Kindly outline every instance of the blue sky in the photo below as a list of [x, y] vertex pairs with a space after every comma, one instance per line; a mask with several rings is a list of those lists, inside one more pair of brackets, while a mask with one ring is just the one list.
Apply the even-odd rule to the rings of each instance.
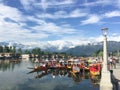
[[108, 40], [120, 41], [120, 0], [0, 0], [0, 41], [8, 41], [29, 42], [50, 41], [77, 41], [75, 40], [84, 41], [101, 41], [102, 39], [102, 35], [101, 28], [105, 27], [109, 28], [108, 36]]

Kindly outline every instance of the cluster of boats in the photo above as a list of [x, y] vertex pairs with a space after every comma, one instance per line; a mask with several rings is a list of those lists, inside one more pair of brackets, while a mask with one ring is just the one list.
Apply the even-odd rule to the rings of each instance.
[[96, 61], [92, 60], [94, 61], [90, 60], [92, 61], [77, 59], [70, 59], [65, 61], [63, 60], [58, 60], [60, 61], [54, 60], [48, 60], [44, 61], [46, 60], [38, 62], [36, 60], [35, 63], [40, 63], [34, 66], [36, 67], [33, 68], [33, 72], [36, 71], [40, 71], [45, 70], [43, 71], [50, 69], [66, 70], [71, 70], [71, 72], [77, 74], [77, 73], [88, 72], [91, 74], [89, 75], [96, 75], [94, 76], [102, 74], [101, 73], [102, 62], [98, 62], [96, 59]]
[[87, 72], [89, 71], [91, 76], [92, 75], [100, 75], [101, 74], [101, 70], [102, 64], [101, 62], [93, 61], [90, 62], [86, 61], [82, 61], [82, 62], [77, 64], [77, 63], [71, 65], [73, 66], [69, 67], [72, 69], [73, 73], [76, 73], [86, 71], [84, 72], [88, 71]]
[[61, 60], [57, 61], [58, 60], [48, 60], [40, 61], [36, 60], [33, 62], [35, 62], [34, 66], [35, 65], [34, 67], [28, 69], [30, 69], [33, 71], [28, 72], [28, 74], [33, 73], [35, 73], [35, 78], [41, 78], [47, 75], [49, 75], [53, 77], [51, 78], [66, 76], [72, 78], [74, 78], [72, 79], [76, 82], [79, 82], [83, 80], [84, 79], [90, 79], [93, 85], [99, 85], [101, 74], [101, 70], [102, 64], [101, 62], [97, 62], [93, 60], [93, 61], [74, 59], [70, 59], [65, 61]]

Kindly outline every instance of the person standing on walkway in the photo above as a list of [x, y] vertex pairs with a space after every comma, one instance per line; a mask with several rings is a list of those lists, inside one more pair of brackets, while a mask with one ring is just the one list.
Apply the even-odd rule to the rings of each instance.
[[111, 57], [109, 60], [110, 69], [114, 68], [113, 67], [113, 61]]
[[112, 59], [113, 67], [116, 68], [116, 59], [114, 58]]

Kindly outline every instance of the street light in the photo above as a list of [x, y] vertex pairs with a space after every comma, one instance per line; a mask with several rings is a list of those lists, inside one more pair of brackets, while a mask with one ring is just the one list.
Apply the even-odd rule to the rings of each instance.
[[107, 34], [108, 28], [104, 28], [100, 29], [102, 30], [104, 36], [108, 35]]
[[111, 82], [110, 73], [108, 70], [107, 65], [108, 56], [107, 55], [107, 32], [108, 28], [103, 28], [101, 29], [103, 33], [103, 65], [101, 73], [101, 77], [100, 86], [100, 90], [112, 90], [112, 86], [113, 87]]
[[108, 28], [102, 28], [101, 31], [102, 29], [103, 37], [103, 71], [107, 71], [107, 58], [108, 60], [107, 51], [107, 34]]

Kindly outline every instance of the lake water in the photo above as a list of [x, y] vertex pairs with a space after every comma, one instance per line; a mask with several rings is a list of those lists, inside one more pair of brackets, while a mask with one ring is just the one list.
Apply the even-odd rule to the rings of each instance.
[[37, 72], [29, 73], [33, 70], [29, 68], [32, 67], [36, 66], [35, 65], [32, 61], [32, 60], [27, 61], [23, 61], [15, 63], [16, 62], [10, 62], [7, 60], [0, 60], [0, 90], [99, 90], [99, 85], [92, 81], [89, 76], [89, 73], [86, 73], [74, 76], [69, 71], [61, 70], [62, 71], [54, 70], [48, 70], [48, 72], [46, 73], [42, 71], [43, 72]]

